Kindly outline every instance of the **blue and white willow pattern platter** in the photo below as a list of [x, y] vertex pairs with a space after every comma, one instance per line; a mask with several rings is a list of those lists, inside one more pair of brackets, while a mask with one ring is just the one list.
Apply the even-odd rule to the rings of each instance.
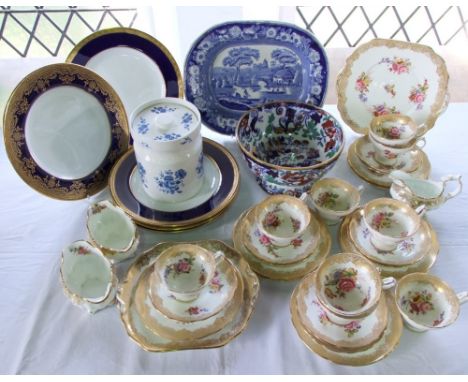
[[310, 33], [294, 25], [270, 21], [266, 22], [229, 22], [212, 27], [195, 41], [186, 58], [184, 74], [187, 100], [195, 104], [200, 111], [203, 123], [222, 134], [233, 134], [237, 123], [242, 114], [251, 108], [267, 102], [291, 100], [321, 106], [325, 98], [329, 71], [327, 58], [321, 43]]

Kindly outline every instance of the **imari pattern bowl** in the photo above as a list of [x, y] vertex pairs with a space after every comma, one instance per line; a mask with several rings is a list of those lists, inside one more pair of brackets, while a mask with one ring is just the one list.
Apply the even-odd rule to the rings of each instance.
[[239, 145], [249, 166], [261, 187], [270, 194], [285, 194], [299, 196], [310, 188], [316, 180], [320, 178], [333, 167], [341, 153], [344, 146], [342, 127], [334, 117], [322, 109], [306, 104], [291, 102], [272, 102], [251, 110], [242, 116], [237, 127], [236, 136]]

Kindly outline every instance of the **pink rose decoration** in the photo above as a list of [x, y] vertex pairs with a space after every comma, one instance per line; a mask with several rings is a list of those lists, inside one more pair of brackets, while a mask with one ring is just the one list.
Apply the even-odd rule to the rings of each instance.
[[360, 329], [359, 328], [361, 327], [358, 321], [352, 321], [345, 325], [344, 324], [344, 328], [348, 330]]
[[271, 243], [271, 241], [266, 235], [262, 234], [259, 239], [261, 243], [261, 244], [266, 245], [270, 245]]
[[389, 132], [390, 137], [398, 139], [399, 137], [400, 139], [400, 131], [398, 127], [392, 127]]
[[185, 273], [189, 273], [191, 268], [191, 265], [187, 262], [183, 260], [180, 260], [176, 267], [177, 268], [177, 272]]
[[350, 278], [344, 278], [340, 279], [337, 285], [338, 289], [343, 291], [345, 292], [349, 292], [353, 289], [354, 289], [356, 285], [354, 280]]

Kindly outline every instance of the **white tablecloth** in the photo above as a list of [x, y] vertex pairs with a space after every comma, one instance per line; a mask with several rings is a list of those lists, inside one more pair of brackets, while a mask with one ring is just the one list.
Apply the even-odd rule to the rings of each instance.
[[[89, 200], [69, 202], [53, 200], [39, 194], [22, 182], [9, 163], [3, 145], [0, 153], [0, 373], [132, 373], [251, 374], [377, 373], [468, 373], [468, 307], [463, 307], [458, 321], [451, 327], [422, 334], [412, 333], [405, 329], [399, 346], [388, 358], [372, 366], [357, 368], [334, 365], [311, 352], [300, 341], [290, 321], [289, 299], [296, 282], [278, 282], [262, 279], [259, 297], [248, 327], [240, 336], [224, 347], [217, 349], [185, 351], [166, 353], [146, 353], [128, 338], [115, 306], [92, 316], [72, 305], [63, 294], [58, 279], [60, 250], [72, 241], [86, 237], [85, 224], [86, 209], [91, 201], [110, 198], [107, 190]], [[440, 256], [431, 272], [448, 281], [456, 291], [468, 289], [468, 196], [464, 192], [440, 209], [430, 213], [429, 219], [437, 232], [441, 246]], [[241, 212], [266, 196], [256, 183], [241, 155], [234, 139], [204, 129], [202, 134], [223, 143], [237, 158], [241, 173], [240, 191], [235, 201], [221, 217], [199, 228], [175, 234], [156, 232], [141, 228], [143, 250], [161, 241], [182, 241], [206, 239], [219, 239], [231, 244], [232, 225]], [[467, 129], [468, 107], [467, 103], [451, 105], [427, 136], [426, 152], [432, 162], [432, 176], [436, 179], [449, 173], [460, 173], [468, 181]], [[329, 175], [346, 179], [355, 184], [364, 183], [347, 167], [346, 149]], [[368, 185], [362, 201], [387, 195], [387, 191]], [[336, 226], [330, 229], [334, 239], [332, 253], [340, 251], [336, 239]], [[347, 145], [357, 136], [345, 126]], [[131, 261], [119, 265], [119, 274], [121, 278]], [[336, 106], [327, 106], [326, 109], [338, 117]]]

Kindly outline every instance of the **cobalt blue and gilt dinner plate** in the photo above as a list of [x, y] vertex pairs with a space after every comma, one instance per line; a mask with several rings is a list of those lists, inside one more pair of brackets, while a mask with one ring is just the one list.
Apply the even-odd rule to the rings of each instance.
[[223, 134], [233, 134], [238, 120], [243, 113], [251, 108], [270, 101], [284, 101], [291, 100], [321, 106], [325, 99], [329, 71], [327, 58], [323, 47], [313, 34], [294, 25], [276, 22], [254, 22], [230, 22], [214, 26], [199, 37], [192, 46], [186, 59], [184, 71], [186, 98], [197, 106], [201, 113], [203, 124]]
[[66, 61], [84, 66], [95, 71], [111, 84], [121, 98], [129, 117], [134, 109], [146, 102], [165, 97], [183, 97], [183, 89], [181, 73], [176, 62], [171, 54], [163, 44], [153, 37], [141, 31], [130, 28], [112, 28], [95, 32], [78, 43], [67, 57]]
[[122, 102], [110, 85], [96, 73], [79, 65], [61, 63], [45, 66], [27, 75], [17, 86], [12, 93], [5, 108], [4, 121], [4, 139], [8, 157], [18, 175], [29, 185], [37, 191], [50, 197], [66, 200], [81, 199], [96, 193], [106, 187], [108, 175], [113, 165], [128, 148], [128, 124]]
[[147, 196], [138, 184], [139, 176], [135, 155], [133, 149], [128, 151], [115, 165], [111, 172], [109, 179], [109, 187], [113, 198], [118, 206], [124, 209], [134, 220], [138, 224], [147, 228], [163, 231], [172, 231], [193, 228], [209, 221], [221, 214], [230, 204], [237, 194], [239, 186], [239, 171], [237, 163], [231, 154], [219, 144], [207, 138], [203, 138], [203, 152], [205, 156], [205, 181], [199, 193], [187, 201], [175, 203], [166, 203], [153, 200]]

